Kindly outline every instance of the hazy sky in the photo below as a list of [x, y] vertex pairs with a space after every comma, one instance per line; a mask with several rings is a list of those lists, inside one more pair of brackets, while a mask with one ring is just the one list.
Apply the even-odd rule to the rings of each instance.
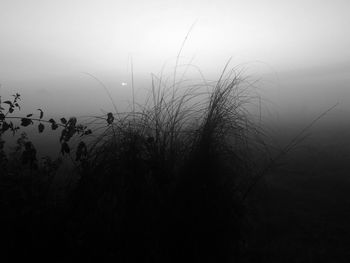
[[[135, 1], [99, 0], [0, 0], [0, 82], [2, 86], [2, 92], [17, 90], [24, 92], [28, 98], [35, 93], [40, 105], [53, 98], [64, 100], [64, 106], [74, 109], [74, 103], [91, 103], [91, 98], [102, 97], [98, 103], [106, 102], [106, 98], [93, 80], [80, 72], [88, 72], [97, 76], [119, 96], [130, 94], [127, 86], [120, 85], [130, 80], [129, 56], [133, 58], [135, 75], [138, 83], [149, 79], [149, 72], [158, 73], [165, 62], [173, 63], [186, 34], [193, 23], [196, 22], [183, 50], [184, 62], [194, 59], [192, 63], [200, 67], [207, 76], [217, 76], [228, 58], [232, 57], [232, 66], [243, 63], [257, 73], [259, 70], [281, 76], [272, 80], [275, 86], [284, 87], [280, 94], [291, 92], [289, 79], [299, 79], [297, 90], [303, 90], [306, 85], [309, 93], [319, 88], [340, 98], [349, 93], [347, 87], [350, 81], [346, 76], [350, 66], [350, 0], [295, 0], [291, 1], [273, 0], [218, 0], [212, 1], [178, 0], [174, 1], [162, 0]], [[311, 85], [309, 76], [317, 74], [323, 76], [324, 82]], [[338, 86], [327, 87], [328, 83], [334, 85], [334, 79], [339, 80]], [[332, 77], [324, 79], [325, 72]], [[59, 104], [49, 103], [53, 108]], [[303, 96], [302, 92], [295, 96]], [[78, 94], [84, 94], [79, 99]]]

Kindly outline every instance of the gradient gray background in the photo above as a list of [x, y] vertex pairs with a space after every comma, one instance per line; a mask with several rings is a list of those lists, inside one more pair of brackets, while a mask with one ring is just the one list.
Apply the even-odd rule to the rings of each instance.
[[[228, 58], [232, 57], [231, 66], [240, 65], [255, 83], [262, 97], [267, 100], [266, 111], [280, 124], [294, 123], [298, 121], [302, 124], [308, 122], [317, 114], [339, 101], [339, 106], [324, 120], [334, 129], [350, 127], [350, 15], [350, 0], [324, 0], [320, 1], [304, 0], [285, 1], [275, 0], [253, 0], [237, 1], [221, 0], [209, 1], [179, 0], [175, 1], [161, 0], [135, 1], [89, 0], [0, 0], [0, 70], [1, 96], [6, 96], [15, 92], [22, 94], [25, 113], [41, 107], [50, 114], [75, 115], [112, 110], [112, 106], [102, 88], [90, 77], [80, 72], [89, 72], [104, 82], [119, 105], [125, 105], [131, 94], [130, 75], [130, 58], [133, 58], [136, 92], [140, 101], [144, 90], [151, 86], [150, 73], [159, 73], [165, 62], [170, 73], [176, 56], [191, 25], [197, 21], [183, 49], [181, 63], [191, 62], [201, 69], [206, 78], [216, 80]], [[188, 77], [198, 78], [198, 74], [193, 70], [188, 72]], [[130, 84], [123, 87], [123, 81]]]

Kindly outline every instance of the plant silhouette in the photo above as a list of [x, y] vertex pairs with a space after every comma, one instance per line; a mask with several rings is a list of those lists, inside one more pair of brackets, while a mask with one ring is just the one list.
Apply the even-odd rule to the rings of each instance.
[[[45, 120], [43, 109], [38, 109], [37, 114], [30, 113], [23, 117], [13, 116], [20, 108], [21, 94], [15, 93], [12, 100], [0, 101], [0, 151], [1, 223], [6, 256], [43, 257], [50, 255], [50, 261], [59, 262], [75, 259], [91, 261], [104, 261], [117, 260], [121, 262], [177, 262], [187, 260], [194, 262], [243, 262], [246, 248], [245, 232], [249, 226], [246, 198], [260, 179], [273, 168], [277, 161], [299, 143], [305, 129], [274, 159], [269, 155], [262, 130], [251, 121], [246, 105], [253, 100], [236, 71], [227, 71], [227, 64], [218, 81], [188, 88], [183, 90], [178, 82], [167, 88], [161, 78], [153, 79], [151, 93], [144, 104], [133, 103], [133, 110], [129, 112], [110, 112], [102, 116], [94, 116], [88, 125], [80, 124], [75, 117]], [[22, 133], [13, 152], [6, 154], [3, 134], [10, 131], [15, 136], [19, 130], [37, 124], [37, 132], [43, 137], [48, 129], [54, 130], [61, 129], [59, 140], [62, 155], [71, 157], [73, 163], [71, 183], [64, 186], [63, 198], [57, 199], [54, 180], [57, 176], [63, 158], [44, 157], [41, 161], [37, 160], [37, 150], [26, 134]], [[78, 137], [77, 147], [71, 148], [72, 137]]]

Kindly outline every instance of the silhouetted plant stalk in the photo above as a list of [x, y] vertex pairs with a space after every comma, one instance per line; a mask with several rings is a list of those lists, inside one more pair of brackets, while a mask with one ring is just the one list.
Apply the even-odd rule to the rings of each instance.
[[279, 166], [279, 164], [283, 158], [284, 158], [299, 145], [305, 140], [308, 135], [306, 132], [312, 128], [312, 126], [325, 116], [331, 111], [338, 106], [339, 102], [330, 107], [320, 114], [313, 120], [307, 125], [297, 134], [279, 151], [275, 157], [270, 157], [267, 163], [263, 167], [262, 169], [257, 171], [256, 174], [249, 183], [247, 188], [243, 194], [242, 199], [245, 200], [249, 195], [254, 188], [262, 178]]
[[[42, 108], [35, 115], [31, 113], [23, 117], [13, 116], [16, 109], [20, 110], [20, 95], [16, 92], [12, 100], [0, 101], [0, 164], [7, 162], [2, 135], [6, 132], [12, 132], [14, 136], [21, 128], [37, 124], [38, 133], [43, 134], [47, 126], [52, 130], [62, 129], [59, 138], [61, 154], [71, 156], [71, 139], [77, 135], [79, 139], [75, 152], [75, 160], [79, 165], [75, 171], [80, 178], [67, 199], [67, 221], [75, 229], [69, 231], [72, 249], [88, 253], [104, 251], [107, 243], [111, 251], [134, 255], [135, 247], [126, 245], [132, 238], [136, 248], [154, 259], [154, 262], [177, 262], [184, 259], [184, 255], [191, 255], [192, 260], [212, 262], [229, 260], [232, 251], [238, 252], [243, 239], [242, 228], [244, 224], [246, 199], [261, 179], [275, 168], [286, 155], [302, 142], [308, 129], [337, 105], [330, 108], [315, 119], [298, 134], [274, 157], [270, 154], [263, 129], [255, 124], [248, 109], [254, 98], [250, 92], [250, 86], [245, 86], [240, 74], [227, 70], [229, 61], [225, 66], [218, 81], [211, 82], [204, 79], [202, 84], [186, 86], [184, 81], [175, 81], [176, 71], [172, 85], [167, 86], [163, 76], [157, 77], [152, 75], [152, 89], [144, 103], [137, 103], [133, 94], [133, 103], [131, 112], [119, 112], [108, 90], [100, 80], [90, 74], [106, 90], [115, 110], [101, 116], [91, 116], [85, 125], [79, 124], [75, 117], [45, 120]], [[23, 133], [17, 141], [17, 147], [12, 159], [30, 167], [30, 172], [37, 169], [36, 148]], [[50, 176], [59, 164], [46, 157], [44, 173]], [[15, 120], [20, 121], [19, 125], [14, 124]], [[101, 242], [102, 239], [115, 241]], [[177, 248], [183, 249], [179, 254]]]
[[[61, 144], [61, 154], [70, 154], [70, 148], [68, 143], [74, 135], [80, 135], [80, 137], [92, 134], [92, 131], [86, 126], [81, 124], [77, 124], [77, 119], [74, 117], [69, 118], [68, 120], [64, 117], [60, 119], [60, 122], [57, 122], [52, 118], [48, 120], [43, 119], [44, 113], [42, 109], [38, 109], [39, 112], [38, 117], [33, 117], [33, 114], [28, 114], [24, 117], [12, 116], [8, 116], [14, 113], [16, 108], [20, 111], [20, 106], [19, 102], [21, 99], [20, 94], [17, 93], [13, 95], [13, 101], [7, 100], [2, 102], [0, 96], [0, 142], [1, 160], [6, 160], [6, 155], [4, 151], [4, 141], [2, 140], [2, 136], [6, 131], [11, 131], [14, 136], [21, 127], [26, 127], [32, 125], [36, 122], [38, 123], [38, 133], [43, 133], [45, 129], [45, 124], [49, 124], [52, 131], [62, 127], [62, 131], [59, 140]], [[36, 150], [33, 144], [29, 140], [24, 147], [22, 162], [24, 164], [28, 162], [33, 166], [33, 163], [36, 162]], [[87, 147], [83, 141], [81, 141], [78, 146], [76, 153], [76, 161], [79, 161], [83, 158], [87, 158]], [[20, 126], [13, 123], [12, 120], [21, 120]], [[3, 106], [7, 105], [7, 111]], [[109, 118], [106, 122], [110, 122]]]
[[[116, 111], [114, 114], [110, 112], [103, 116], [94, 116], [94, 120], [102, 120], [106, 125], [95, 128], [97, 139], [88, 146], [82, 140], [78, 143], [75, 161], [87, 160], [89, 154], [96, 157], [112, 145], [119, 147], [122, 140], [131, 135], [142, 138], [147, 144], [148, 153], [153, 159], [178, 161], [176, 159], [183, 159], [197, 147], [196, 152], [217, 148], [223, 152], [230, 153], [235, 159], [240, 158], [241, 166], [248, 168], [250, 160], [248, 151], [266, 148], [262, 132], [249, 119], [245, 105], [251, 102], [252, 97], [248, 94], [246, 89], [240, 87], [241, 79], [233, 70], [227, 73], [228, 61], [218, 81], [212, 84], [205, 83], [182, 90], [179, 83], [174, 82], [171, 89], [167, 89], [165, 83], [162, 83], [162, 77], [157, 79], [152, 75], [152, 89], [150, 95], [143, 105], [136, 103], [133, 95], [133, 103], [132, 112], [117, 112], [117, 108], [110, 94], [108, 94]], [[11, 131], [14, 136], [21, 126], [26, 127], [38, 123], [38, 133], [43, 133], [47, 124], [53, 130], [63, 128], [59, 139], [61, 146], [61, 154], [70, 154], [70, 147], [68, 143], [74, 135], [86, 136], [92, 134], [92, 130], [87, 125], [77, 124], [77, 120], [74, 116], [68, 119], [62, 117], [58, 122], [53, 119], [43, 120], [44, 113], [42, 109], [38, 109], [38, 118], [31, 113], [24, 117], [12, 116], [16, 109], [20, 110], [20, 93], [12, 95], [13, 99], [2, 102], [0, 96], [0, 146], [1, 160], [5, 160], [4, 146], [5, 142], [1, 138], [6, 131]], [[256, 176], [243, 179], [249, 181], [245, 191], [241, 189], [243, 200], [262, 177], [274, 167], [282, 158], [302, 141], [302, 137], [311, 126], [335, 107], [335, 105], [322, 114], [312, 122], [273, 158], [269, 156], [266, 164]], [[34, 145], [28, 143], [25, 155], [34, 157], [36, 151]], [[21, 120], [20, 126], [15, 125], [11, 120]], [[89, 74], [101, 84], [107, 92], [108, 90], [100, 80]], [[105, 130], [99, 134], [100, 129]], [[95, 121], [90, 122], [92, 126]]]

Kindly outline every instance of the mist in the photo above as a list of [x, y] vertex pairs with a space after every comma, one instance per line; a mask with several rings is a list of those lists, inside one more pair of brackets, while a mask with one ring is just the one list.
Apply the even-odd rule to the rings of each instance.
[[[151, 73], [159, 75], [163, 66], [167, 67], [168, 73], [173, 71], [176, 59], [187, 34], [189, 34], [181, 51], [180, 65], [190, 63], [198, 67], [207, 79], [218, 79], [227, 60], [232, 57], [231, 66], [244, 71], [251, 81], [260, 81], [257, 85], [264, 89], [261, 93], [275, 103], [280, 103], [289, 111], [306, 107], [313, 114], [339, 100], [342, 108], [347, 111], [346, 106], [349, 99], [347, 74], [350, 67], [350, 52], [348, 48], [350, 41], [348, 25], [350, 19], [347, 14], [350, 7], [348, 1], [296, 1], [285, 3], [277, 1], [218, 1], [214, 3], [209, 1], [153, 1], [146, 3], [142, 1], [61, 1], [56, 3], [43, 1], [6, 1], [1, 1], [0, 22], [1, 43], [0, 47], [0, 79], [2, 96], [9, 95], [16, 91], [20, 92], [28, 105], [44, 106], [51, 105], [46, 110], [56, 112], [60, 109], [78, 114], [82, 111], [94, 112], [100, 107], [108, 107], [109, 102], [99, 84], [85, 73], [93, 74], [106, 85], [118, 103], [130, 99], [131, 91], [131, 60], [135, 82], [135, 89], [146, 90], [151, 86]], [[199, 74], [193, 69], [186, 74], [186, 78], [198, 78]], [[129, 83], [128, 87], [120, 84]]]
[[[135, 105], [141, 110], [152, 94], [152, 88], [191, 87], [200, 86], [205, 90], [208, 83], [218, 83], [222, 73], [232, 70], [240, 78], [240, 85], [248, 90], [247, 115], [262, 136], [266, 150], [259, 161], [243, 172], [237, 168], [243, 174], [260, 169], [257, 165], [268, 157], [284, 156], [275, 163], [276, 167], [259, 181], [247, 200], [241, 199], [242, 193], [233, 193], [244, 210], [237, 209], [248, 218], [241, 230], [244, 238], [235, 240], [237, 256], [243, 262], [258, 262], [262, 258], [268, 262], [280, 262], [288, 260], [304, 262], [341, 262], [347, 255], [345, 246], [350, 230], [349, 194], [350, 128], [350, 2], [346, 0], [242, 1], [152, 0], [148, 1], [134, 0], [73, 0], [50, 1], [42, 0], [0, 0], [0, 95], [2, 108], [18, 92], [21, 96], [20, 105], [12, 115], [19, 117], [38, 116], [40, 108], [44, 113], [43, 120], [55, 119], [58, 123], [61, 118], [77, 117], [78, 122], [101, 118], [106, 128], [114, 125], [106, 117], [108, 113], [118, 114], [128, 112], [134, 114]], [[4, 140], [7, 153], [15, 152], [18, 135], [24, 130], [37, 150], [38, 159], [48, 156], [74, 162], [75, 168], [82, 168], [61, 147], [60, 130], [52, 131], [47, 122], [43, 133], [38, 134], [38, 124], [23, 127], [14, 135], [0, 131], [0, 142]], [[89, 237], [84, 240], [86, 247], [81, 247], [75, 232], [66, 225], [52, 221], [67, 231], [69, 238], [55, 232], [54, 236], [71, 243], [64, 248], [66, 252], [88, 257], [96, 249], [97, 258], [105, 253], [94, 240], [106, 234], [94, 220], [87, 219], [97, 230], [92, 234], [82, 227]], [[51, 200], [59, 191], [81, 195], [80, 188], [87, 196], [87, 200], [95, 194], [95, 182], [105, 192], [104, 180], [89, 181], [85, 186], [79, 179], [94, 172], [103, 174], [107, 186], [110, 172], [94, 165], [90, 172], [85, 166], [74, 175], [75, 187], [56, 191], [46, 199]], [[155, 179], [162, 191], [170, 195], [163, 200], [166, 204], [176, 203], [179, 207], [169, 213], [186, 214], [184, 197]], [[175, 257], [169, 259], [155, 248], [149, 250], [140, 244], [135, 244], [142, 258], [166, 258], [175, 262]], [[18, 158], [14, 155], [10, 168], [0, 169], [7, 176], [18, 173], [32, 176], [32, 171], [15, 164]], [[80, 223], [69, 214], [70, 200], [62, 197], [64, 210], [57, 212], [59, 218], [69, 217], [72, 225], [79, 229]], [[136, 192], [150, 190], [135, 178], [137, 182], [129, 187], [135, 191], [129, 200], [145, 198]], [[30, 224], [29, 218], [22, 219], [14, 212], [15, 222], [28, 222], [28, 231], [41, 233], [46, 231]], [[194, 181], [178, 191], [187, 190], [186, 198], [195, 198], [190, 189], [198, 190]], [[21, 235], [16, 224], [8, 234], [15, 244]], [[63, 181], [71, 173], [57, 169], [54, 181]], [[117, 250], [124, 246], [126, 254], [135, 249], [118, 240]], [[226, 235], [220, 248], [209, 242], [208, 247], [220, 252], [225, 247]], [[145, 144], [154, 142], [153, 136], [142, 134]], [[148, 203], [160, 219], [163, 211]], [[223, 171], [230, 166], [218, 167], [214, 161], [213, 171]], [[103, 156], [113, 164], [107, 150], [101, 152]], [[193, 217], [203, 218], [204, 212], [195, 211]], [[107, 254], [113, 259], [118, 258], [112, 248]], [[289, 151], [288, 145], [294, 140], [299, 142]], [[172, 174], [172, 167], [166, 164], [166, 173]], [[226, 195], [219, 207], [225, 210]], [[113, 181], [112, 185], [123, 191], [122, 186]], [[193, 230], [184, 222], [184, 232]], [[121, 156], [124, 148], [113, 149]], [[207, 246], [194, 238], [200, 248]], [[117, 168], [122, 171], [129, 169], [123, 165]], [[197, 201], [207, 204], [201, 196]], [[49, 213], [38, 209], [50, 219]], [[177, 220], [167, 219], [176, 226]], [[132, 214], [127, 219], [140, 217]], [[9, 116], [0, 118], [0, 124]], [[95, 203], [88, 201], [93, 210]], [[7, 251], [17, 251], [15, 246]], [[121, 135], [120, 144], [125, 146]]]

